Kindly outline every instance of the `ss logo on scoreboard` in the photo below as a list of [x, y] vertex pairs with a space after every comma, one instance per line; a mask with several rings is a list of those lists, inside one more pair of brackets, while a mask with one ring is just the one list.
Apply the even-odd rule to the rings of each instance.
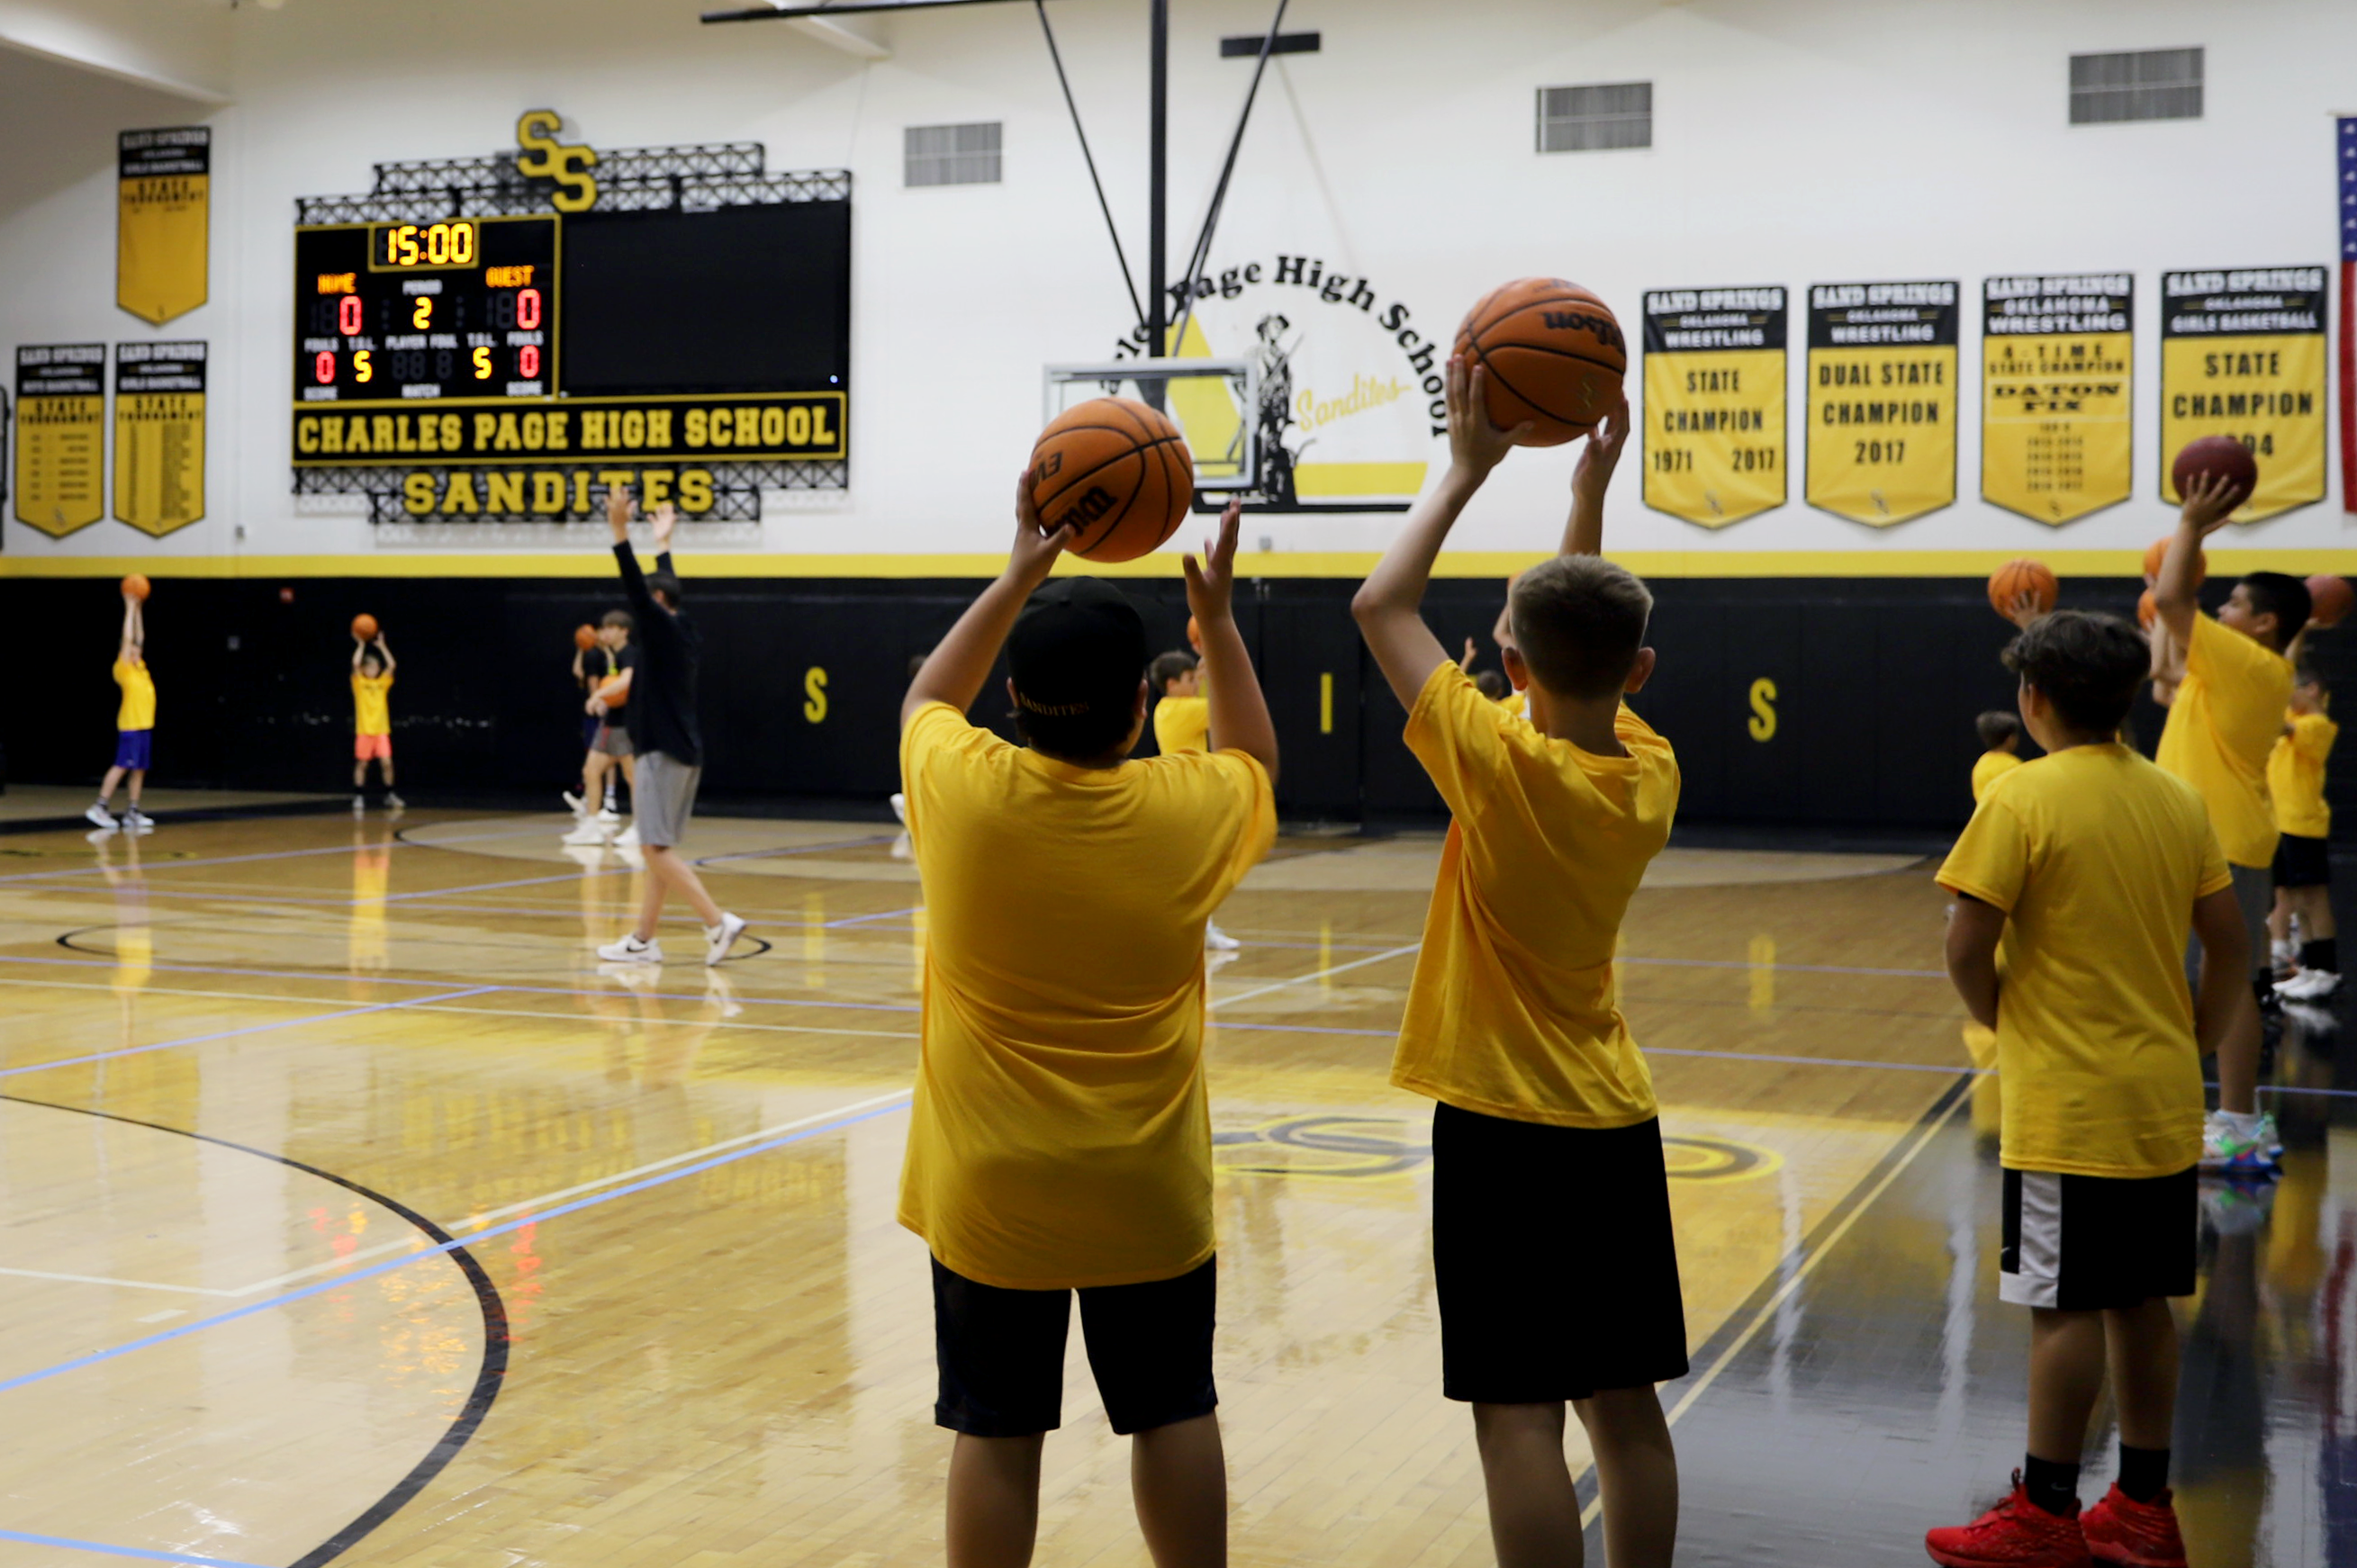
[[560, 188], [551, 197], [551, 204], [560, 212], [586, 211], [595, 204], [599, 191], [595, 179], [587, 170], [599, 160], [596, 150], [586, 145], [558, 143], [554, 134], [561, 129], [562, 118], [554, 110], [536, 109], [524, 113], [517, 122], [516, 135], [521, 152], [515, 161], [518, 172], [528, 177], [554, 179]]

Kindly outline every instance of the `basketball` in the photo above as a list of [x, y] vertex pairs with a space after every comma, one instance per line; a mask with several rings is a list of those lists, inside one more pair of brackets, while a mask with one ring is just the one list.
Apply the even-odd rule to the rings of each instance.
[[1197, 618], [1191, 614], [1187, 621], [1186, 637], [1189, 647], [1200, 655], [1201, 651], [1201, 641]]
[[351, 626], [352, 636], [364, 642], [371, 641], [378, 636], [380, 628], [377, 620], [372, 615], [363, 613], [355, 617]]
[[573, 638], [576, 650], [587, 651], [597, 646], [597, 628], [586, 623], [576, 628]]
[[2307, 578], [2307, 585], [2311, 596], [2311, 623], [2321, 628], [2336, 627], [2357, 602], [2357, 592], [2345, 577], [2330, 574], [2321, 574]]
[[2059, 583], [2053, 573], [2041, 562], [2030, 559], [2018, 559], [2006, 564], [1991, 576], [1988, 585], [1989, 602], [2000, 616], [2008, 616], [2014, 598], [2025, 592], [2034, 595], [2040, 615], [2052, 611], [2059, 593]]
[[150, 580], [144, 575], [133, 574], [122, 579], [121, 591], [125, 596], [143, 602], [148, 598], [151, 591]]
[[1156, 549], [1173, 534], [1192, 506], [1194, 466], [1181, 432], [1166, 414], [1131, 398], [1102, 397], [1076, 405], [1049, 423], [1035, 445], [1026, 482], [1044, 530], [1051, 532], [1069, 524], [1073, 531], [1072, 553], [1108, 564], [1140, 558]]
[[[2170, 540], [2169, 536], [2155, 542], [2145, 553], [2143, 564], [2143, 575], [2147, 581], [2158, 579]], [[2205, 582], [2207, 570], [2206, 551], [2197, 548], [2194, 570], [2194, 582], [2197, 586]]]
[[2147, 588], [2139, 596], [2136, 607], [2136, 616], [2139, 625], [2148, 629], [2154, 625], [2158, 616], [2157, 605], [2153, 590]]
[[618, 677], [610, 679], [597, 689], [596, 695], [610, 709], [618, 710], [627, 705], [629, 687]]
[[2193, 479], [2205, 475], [2222, 476], [2240, 489], [2245, 500], [2258, 481], [2257, 466], [2251, 451], [2239, 441], [2225, 435], [2202, 436], [2186, 445], [2176, 456], [2170, 472], [2176, 491], [2181, 498]]
[[1495, 427], [1510, 431], [1527, 421], [1534, 427], [1520, 444], [1534, 446], [1556, 446], [1587, 433], [1619, 403], [1628, 359], [1624, 336], [1611, 310], [1595, 295], [1575, 284], [1554, 278], [1526, 278], [1504, 285], [1477, 303], [1459, 327], [1455, 353], [1487, 371], [1487, 413]]

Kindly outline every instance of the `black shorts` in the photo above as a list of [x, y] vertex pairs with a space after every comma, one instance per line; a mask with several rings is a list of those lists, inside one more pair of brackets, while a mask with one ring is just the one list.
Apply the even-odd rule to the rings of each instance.
[[1433, 1121], [1434, 1250], [1447, 1398], [1483, 1403], [1540, 1403], [1585, 1399], [1600, 1391], [1644, 1387], [1683, 1377], [1688, 1369], [1683, 1306], [1658, 1119], [1613, 1131], [1568, 1128], [1501, 1119], [1441, 1103]]
[[[1059, 1428], [1071, 1291], [1006, 1289], [968, 1280], [934, 1259], [931, 1263], [939, 1381], [935, 1423], [952, 1431], [987, 1437], [1028, 1436]], [[1208, 1414], [1218, 1405], [1211, 1359], [1216, 1312], [1216, 1259], [1181, 1276], [1151, 1283], [1078, 1290], [1089, 1361], [1114, 1432], [1125, 1435]]]
[[2188, 1296], [2195, 1293], [2199, 1226], [2197, 1172], [2191, 1168], [2156, 1178], [2115, 1178], [2006, 1169], [2004, 1173], [1999, 1294], [2007, 1303], [2070, 1311], [2133, 1307], [2151, 1298]]
[[2273, 865], [2273, 884], [2277, 889], [2330, 885], [2329, 840], [2282, 833]]

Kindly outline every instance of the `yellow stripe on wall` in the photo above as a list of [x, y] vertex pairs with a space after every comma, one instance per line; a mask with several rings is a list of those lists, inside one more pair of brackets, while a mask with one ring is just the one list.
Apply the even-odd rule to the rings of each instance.
[[[148, 557], [0, 555], [0, 578], [116, 577], [136, 571], [156, 579], [416, 578], [610, 579], [615, 569], [609, 553], [586, 549], [578, 553], [457, 553]], [[2015, 551], [1894, 551], [1759, 552], [1612, 551], [1607, 556], [1641, 575], [1660, 578], [1984, 578], [2023, 553]], [[1005, 556], [984, 553], [917, 554], [704, 553], [683, 552], [688, 578], [823, 579], [989, 578], [1004, 568]], [[1240, 577], [1361, 579], [1380, 558], [1371, 552], [1240, 552], [1235, 567]], [[2310, 550], [2212, 549], [2212, 573], [2232, 576], [2256, 570], [2357, 575], [2357, 549]], [[2141, 551], [2064, 550], [2037, 553], [2061, 576], [2129, 578], [2141, 575]], [[1505, 577], [1545, 557], [1542, 552], [1464, 552], [1444, 553], [1434, 575], [1445, 578]], [[1058, 565], [1060, 575], [1175, 579], [1181, 575], [1178, 553], [1159, 553], [1129, 563], [1100, 564], [1068, 556]]]

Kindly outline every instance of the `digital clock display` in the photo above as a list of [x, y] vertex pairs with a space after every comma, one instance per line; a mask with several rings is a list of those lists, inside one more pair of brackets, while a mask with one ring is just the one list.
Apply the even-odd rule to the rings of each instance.
[[545, 399], [555, 389], [559, 269], [557, 219], [550, 215], [426, 223], [385, 222], [307, 228], [296, 231], [296, 342], [295, 398], [300, 403], [412, 403], [423, 399]]

